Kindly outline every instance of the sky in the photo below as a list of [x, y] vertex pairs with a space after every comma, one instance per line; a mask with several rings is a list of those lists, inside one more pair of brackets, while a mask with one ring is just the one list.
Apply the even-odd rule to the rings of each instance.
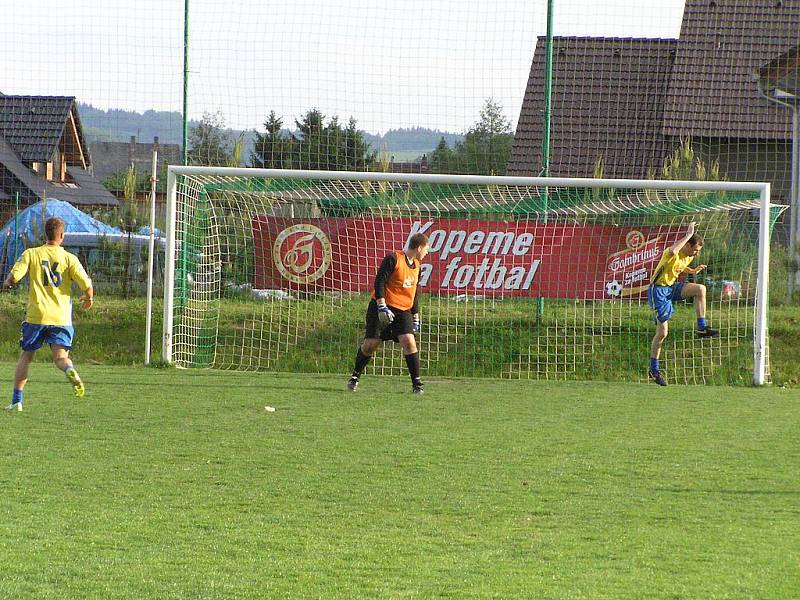
[[[475, 122], [487, 97], [499, 102], [512, 125], [516, 125], [537, 36], [545, 35], [547, 0], [189, 0], [189, 116], [196, 119], [208, 112], [220, 112], [227, 126], [245, 130], [259, 127], [271, 109], [288, 124], [312, 107], [344, 120], [354, 116], [360, 128], [378, 134], [392, 128], [420, 126], [461, 133]], [[105, 109], [182, 111], [184, 0], [15, 0], [5, 3], [0, 24], [0, 92], [12, 94], [74, 95], [82, 102]], [[554, 0], [554, 35], [678, 38], [684, 2], [673, 0]]]

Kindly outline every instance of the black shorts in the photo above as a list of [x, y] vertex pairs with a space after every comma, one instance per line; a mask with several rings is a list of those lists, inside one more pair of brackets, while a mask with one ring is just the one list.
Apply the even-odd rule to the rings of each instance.
[[413, 318], [410, 310], [402, 310], [389, 306], [389, 308], [394, 314], [394, 321], [382, 331], [378, 315], [378, 310], [376, 301], [372, 299], [369, 304], [366, 315], [365, 339], [380, 339], [384, 341], [392, 340], [398, 342], [398, 335], [413, 334]]

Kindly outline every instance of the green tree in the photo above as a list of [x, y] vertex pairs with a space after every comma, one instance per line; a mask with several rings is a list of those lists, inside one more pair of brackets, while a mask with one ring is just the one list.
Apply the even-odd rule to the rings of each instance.
[[[727, 179], [720, 174], [720, 166], [718, 160], [713, 161], [709, 166], [696, 154], [690, 137], [680, 139], [680, 145], [666, 158], [658, 175], [659, 179], [670, 180], [715, 181], [721, 181]], [[654, 179], [657, 173], [651, 170], [647, 173], [649, 178]]]
[[434, 151], [430, 155], [429, 162], [431, 171], [437, 173], [457, 173], [461, 171], [457, 164], [457, 154], [455, 150], [450, 148], [445, 138], [442, 136]]
[[258, 168], [291, 168], [292, 164], [293, 141], [290, 135], [283, 131], [283, 121], [272, 110], [264, 124], [264, 132], [255, 131], [254, 147], [250, 157], [250, 166]]
[[504, 115], [500, 104], [489, 98], [480, 112], [479, 120], [467, 133], [461, 146], [461, 152], [463, 156], [463, 167], [469, 174], [486, 175], [504, 175], [511, 152], [513, 137], [510, 121]]
[[233, 143], [229, 159], [226, 166], [231, 167], [238, 167], [242, 165], [242, 155], [244, 148], [245, 141], [244, 138], [245, 134], [242, 131]]
[[349, 170], [364, 171], [368, 170], [375, 165], [377, 157], [377, 151], [371, 151], [362, 131], [358, 130], [356, 120], [351, 116], [347, 127], [344, 131], [344, 169]]
[[299, 120], [294, 120], [298, 132], [292, 135], [294, 163], [301, 169], [321, 169], [322, 165], [326, 163], [327, 147], [324, 131], [324, 116], [318, 109], [311, 109]]
[[451, 151], [443, 138], [431, 156], [431, 167], [434, 172], [450, 172], [483, 175], [504, 175], [511, 152], [513, 141], [513, 133], [510, 122], [505, 116], [501, 105], [489, 97], [480, 112], [478, 121], [466, 133], [463, 141], [456, 143]]
[[[124, 192], [130, 166], [108, 176], [103, 182], [103, 186], [108, 190], [112, 192], [121, 192], [124, 196]], [[149, 193], [151, 189], [151, 174], [147, 172], [138, 173], [137, 171], [136, 176], [135, 189], [136, 193], [141, 194]], [[162, 192], [166, 190], [167, 172], [167, 166], [164, 162], [158, 170], [156, 189]]]
[[371, 151], [362, 131], [358, 130], [356, 120], [352, 117], [344, 128], [335, 115], [326, 126], [324, 116], [318, 109], [311, 109], [299, 120], [294, 120], [298, 131], [292, 137], [292, 165], [302, 169], [337, 170], [368, 170], [375, 161], [376, 153]]
[[127, 170], [123, 188], [124, 198], [118, 209], [117, 216], [120, 229], [127, 234], [127, 240], [125, 252], [124, 272], [122, 274], [122, 291], [124, 298], [129, 296], [129, 281], [131, 274], [132, 252], [132, 242], [131, 235], [146, 222], [145, 214], [136, 201], [137, 185], [137, 176], [135, 168], [132, 164]]
[[216, 113], [204, 113], [202, 120], [190, 130], [188, 156], [190, 165], [228, 166], [232, 162], [233, 142], [225, 128], [224, 117], [218, 112]]

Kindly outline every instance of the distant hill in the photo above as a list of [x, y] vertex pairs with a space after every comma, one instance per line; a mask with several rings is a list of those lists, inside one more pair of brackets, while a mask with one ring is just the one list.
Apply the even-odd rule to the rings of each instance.
[[[128, 142], [131, 136], [135, 136], [139, 142], [148, 143], [157, 135], [161, 144], [182, 144], [182, 121], [180, 112], [157, 111], [149, 110], [142, 113], [114, 109], [106, 110], [99, 109], [87, 104], [78, 103], [79, 115], [89, 142], [105, 141]], [[433, 150], [443, 136], [450, 146], [462, 139], [463, 135], [418, 127], [414, 128], [391, 129], [383, 135], [365, 132], [365, 138], [373, 150], [390, 153], [398, 160], [411, 160], [415, 157]], [[249, 157], [252, 146], [253, 130], [245, 131], [245, 156]], [[241, 132], [237, 130], [229, 130], [232, 138], [238, 137]], [[197, 121], [190, 121], [190, 127], [196, 126]]]
[[448, 145], [453, 146], [455, 142], [463, 139], [463, 135], [418, 127], [406, 129], [392, 129], [381, 135], [365, 133], [365, 138], [374, 150], [390, 152], [407, 153], [413, 151], [428, 152], [433, 151], [443, 137], [447, 141]]
[[182, 144], [182, 120], [180, 112], [155, 111], [149, 110], [142, 113], [114, 109], [106, 110], [99, 109], [87, 104], [78, 103], [79, 115], [87, 136], [90, 142], [101, 141], [128, 142], [131, 136], [136, 136], [137, 140], [146, 143], [152, 142], [153, 137], [157, 136], [162, 144]]

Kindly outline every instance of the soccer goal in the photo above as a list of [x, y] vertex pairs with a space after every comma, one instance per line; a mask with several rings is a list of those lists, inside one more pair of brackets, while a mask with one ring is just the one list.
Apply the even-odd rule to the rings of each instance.
[[[769, 379], [767, 322], [769, 243], [773, 223], [784, 207], [771, 204], [769, 183], [754, 183], [540, 178], [278, 170], [205, 167], [169, 167], [163, 359], [180, 367], [348, 374], [364, 325], [364, 315], [376, 270], [385, 254], [403, 247], [413, 233], [424, 232], [432, 244], [420, 276], [422, 329], [418, 338], [425, 376], [645, 381], [654, 320], [646, 299], [647, 285], [664, 249], [683, 236], [692, 221], [705, 244], [694, 264], [708, 264], [706, 271], [688, 278], [707, 288], [707, 318], [721, 336], [702, 340], [694, 334], [695, 313], [691, 305], [677, 306], [660, 360], [672, 383], [766, 383]], [[402, 353], [388, 345], [370, 365], [368, 373], [404, 374]]]

